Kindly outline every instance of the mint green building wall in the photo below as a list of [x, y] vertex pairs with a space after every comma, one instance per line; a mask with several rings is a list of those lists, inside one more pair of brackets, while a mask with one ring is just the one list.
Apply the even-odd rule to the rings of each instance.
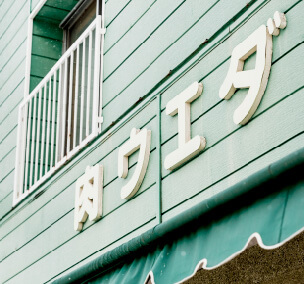
[[[258, 0], [254, 1], [242, 0], [158, 0], [152, 1], [130, 0], [106, 0], [105, 17], [107, 32], [105, 37], [103, 97], [103, 132], [110, 131], [106, 136], [102, 135], [86, 148], [18, 206], [12, 209], [18, 106], [23, 98], [25, 66], [27, 23], [28, 16], [38, 1], [0, 0], [0, 209], [0, 283], [37, 283], [48, 282], [60, 275], [76, 268], [147, 230], [158, 223], [159, 207], [158, 195], [159, 143], [157, 135], [161, 134], [161, 160], [177, 147], [177, 118], [165, 115], [165, 104], [196, 80], [204, 84], [203, 94], [191, 104], [192, 137], [198, 134], [206, 137], [207, 143], [205, 151], [178, 170], [170, 172], [162, 168], [161, 214], [164, 221], [236, 183], [256, 171], [304, 146], [304, 89], [304, 45], [303, 1], [293, 0]], [[242, 101], [248, 90], [241, 90], [229, 101], [222, 101], [218, 95], [219, 89], [227, 73], [233, 48], [269, 19], [276, 10], [286, 13], [288, 24], [278, 37], [273, 38], [273, 62], [266, 92], [254, 116], [247, 126], [236, 126], [232, 121], [233, 112]], [[132, 200], [126, 201], [120, 200], [120, 189], [128, 181], [117, 178], [117, 156], [119, 146], [129, 139], [130, 131], [134, 127], [139, 128], [146, 127], [152, 131], [151, 156], [146, 176], [140, 190]], [[104, 185], [103, 218], [96, 223], [87, 221], [82, 232], [74, 232], [73, 225], [75, 181], [83, 174], [87, 165], [94, 165], [98, 163], [104, 165]], [[129, 179], [136, 164], [136, 153], [130, 159]], [[254, 68], [254, 58], [249, 58], [245, 68]], [[153, 95], [161, 95], [161, 113], [157, 100]], [[159, 131], [159, 112], [161, 116], [161, 131]]]
[[0, 64], [0, 123], [0, 201], [0, 215], [2, 216], [11, 209], [12, 194], [14, 178], [14, 172], [17, 132], [18, 106], [23, 99], [24, 89], [25, 59], [26, 51], [27, 21], [29, 14], [29, 1], [0, 1], [0, 8]]

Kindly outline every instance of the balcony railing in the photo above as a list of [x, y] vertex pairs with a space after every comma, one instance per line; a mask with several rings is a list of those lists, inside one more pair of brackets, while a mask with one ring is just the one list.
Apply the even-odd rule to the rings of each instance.
[[102, 121], [101, 112], [101, 104], [102, 60], [104, 32], [101, 25], [101, 16], [98, 16], [72, 46], [66, 51], [46, 76], [32, 92], [24, 99], [19, 108], [19, 113], [14, 192], [13, 204], [17, 203], [35, 189], [83, 147], [91, 141], [100, 131], [100, 125]]

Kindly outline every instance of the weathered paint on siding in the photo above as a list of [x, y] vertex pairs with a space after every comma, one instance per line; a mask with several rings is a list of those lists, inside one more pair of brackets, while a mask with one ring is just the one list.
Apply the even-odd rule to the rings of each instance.
[[[166, 116], [164, 110], [167, 102], [196, 80], [201, 81], [204, 86], [203, 95], [191, 104], [192, 135], [200, 134], [207, 138], [206, 150], [186, 165], [171, 173], [162, 168], [162, 213], [165, 220], [224, 189], [271, 163], [303, 146], [304, 138], [303, 88], [304, 84], [303, 53], [304, 25], [302, 20], [304, 1], [292, 0], [251, 1], [252, 5], [247, 6], [247, 0], [241, 0], [197, 1], [168, 0], [142, 1], [106, 0], [106, 25], [103, 96], [104, 120], [102, 130], [111, 129], [111, 134], [107, 137], [101, 136], [23, 202], [11, 211], [16, 143], [18, 105], [23, 97], [27, 24], [27, 17], [38, 1], [17, 1], [2, 0], [0, 4], [0, 216], [0, 269], [0, 282], [15, 283], [35, 283], [46, 282], [67, 270], [72, 269], [143, 232], [155, 225], [158, 210], [157, 193], [158, 155], [157, 122], [158, 106], [156, 99], [148, 101], [154, 94], [161, 94], [162, 159], [177, 147], [177, 117]], [[233, 112], [248, 90], [241, 90], [229, 101], [220, 100], [218, 92], [228, 70], [231, 51], [278, 10], [287, 13], [288, 26], [273, 42], [273, 63], [267, 88], [261, 103], [252, 120], [245, 127], [235, 126], [232, 120]], [[128, 140], [132, 127], [152, 129], [151, 155], [146, 177], [136, 197], [127, 202], [120, 199], [120, 189], [128, 180], [117, 179], [117, 159], [118, 147]], [[82, 233], [73, 231], [73, 214], [75, 181], [84, 171], [87, 165], [93, 165], [97, 163], [104, 164], [104, 216], [98, 223], [86, 222]], [[136, 155], [131, 155], [129, 177], [136, 163]], [[246, 68], [254, 67], [254, 58], [250, 58]], [[121, 119], [112, 127], [112, 122]]]

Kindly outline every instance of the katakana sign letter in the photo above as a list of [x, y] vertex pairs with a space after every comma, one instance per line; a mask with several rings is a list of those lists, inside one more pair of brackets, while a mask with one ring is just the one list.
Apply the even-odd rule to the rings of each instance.
[[[235, 110], [233, 118], [235, 124], [239, 124], [243, 125], [247, 123], [256, 110], [261, 100], [266, 88], [271, 67], [272, 53], [272, 35], [279, 36], [279, 29], [282, 29], [286, 27], [286, 19], [284, 14], [277, 12], [274, 15], [274, 20], [270, 18], [267, 22], [268, 26], [262, 25], [255, 31], [244, 41], [234, 48], [228, 73], [219, 91], [219, 96], [224, 99], [229, 100], [233, 95], [237, 89], [244, 88], [249, 88], [248, 93], [241, 105]], [[254, 53], [256, 53], [256, 60], [255, 69], [243, 71], [245, 60]]]
[[176, 168], [196, 155], [205, 148], [206, 142], [205, 138], [198, 135], [191, 139], [190, 105], [191, 103], [200, 96], [203, 90], [203, 86], [202, 83], [195, 82], [188, 87], [188, 88], [178, 95], [169, 101], [166, 106], [166, 114], [172, 116], [176, 115], [178, 112], [178, 148], [174, 151], [167, 155], [164, 162], [164, 165], [167, 170], [172, 170]]
[[95, 221], [101, 218], [102, 212], [102, 201], [103, 179], [103, 166], [98, 164], [92, 167], [87, 167], [84, 175], [79, 178], [76, 183], [75, 201], [74, 222], [74, 229], [78, 231], [82, 231], [83, 224], [89, 216], [89, 220]]
[[118, 176], [121, 178], [126, 178], [128, 174], [128, 164], [129, 156], [139, 149], [139, 153], [138, 160], [135, 170], [131, 179], [126, 185], [122, 187], [121, 192], [121, 199], [129, 199], [134, 196], [140, 187], [145, 176], [145, 175], [149, 161], [150, 154], [151, 132], [150, 130], [144, 129], [141, 130], [133, 128], [130, 135], [130, 139], [120, 147], [118, 155]]

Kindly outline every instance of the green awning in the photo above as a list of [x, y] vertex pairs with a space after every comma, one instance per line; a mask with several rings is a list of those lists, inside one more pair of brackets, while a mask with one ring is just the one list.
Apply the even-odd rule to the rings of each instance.
[[232, 255], [243, 250], [253, 234], [258, 239], [266, 246], [273, 246], [283, 242], [304, 227], [304, 178], [303, 174], [304, 164], [304, 148], [261, 171], [210, 199], [203, 202], [165, 223], [158, 225], [151, 230], [91, 262], [79, 269], [57, 280], [58, 283], [70, 283], [81, 280], [86, 283], [145, 283], [149, 277], [149, 273], [156, 283], [175, 283], [186, 279], [195, 272], [199, 264], [204, 264], [208, 268], [215, 267], [232, 258]]

